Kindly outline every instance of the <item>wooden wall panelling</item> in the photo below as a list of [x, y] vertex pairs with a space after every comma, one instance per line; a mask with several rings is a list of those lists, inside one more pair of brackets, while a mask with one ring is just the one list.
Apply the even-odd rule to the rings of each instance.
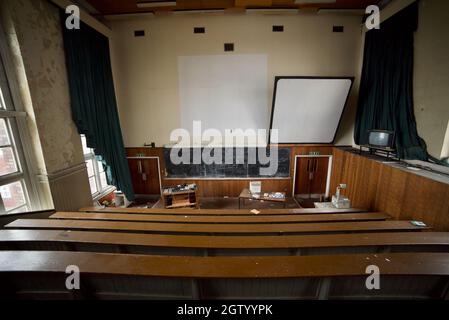
[[333, 154], [332, 172], [331, 176], [330, 191], [333, 195], [339, 183], [344, 183], [344, 170], [347, 153], [340, 149], [334, 147]]
[[443, 220], [438, 217], [443, 217], [447, 215], [449, 204], [448, 193], [447, 195], [448, 186], [436, 181], [431, 180], [417, 175], [409, 175], [405, 188], [401, 218], [405, 216], [410, 217], [409, 219], [424, 221], [429, 224], [435, 226], [435, 230], [444, 230], [445, 226], [440, 224]]
[[334, 148], [333, 170], [331, 184], [333, 194], [338, 183], [347, 183], [347, 189], [341, 192], [350, 198], [353, 207], [358, 207], [373, 211], [380, 211], [390, 214], [393, 218], [403, 220], [420, 220], [439, 231], [449, 231], [449, 185], [420, 176], [359, 155]]
[[368, 167], [368, 178], [366, 182], [367, 184], [367, 189], [365, 195], [366, 207], [370, 209], [374, 209], [376, 206], [376, 201], [378, 192], [378, 188], [379, 178], [382, 167], [380, 163], [372, 161], [368, 161], [369, 166]]
[[406, 190], [407, 179], [409, 174], [406, 172], [388, 166], [382, 165], [382, 174], [379, 186], [378, 187], [377, 192], [382, 193], [382, 200], [376, 208], [384, 212], [387, 212], [395, 218], [399, 220], [402, 216], [405, 219], [411, 219], [411, 213], [403, 212], [403, 203]]
[[[244, 188], [249, 188], [249, 184], [251, 180], [233, 179], [163, 179], [163, 186], [172, 186], [185, 183], [196, 183], [199, 189], [199, 195], [202, 197], [221, 197], [225, 196], [234, 197], [238, 197], [241, 192]], [[265, 192], [280, 191], [291, 192], [291, 179], [267, 179], [262, 181], [262, 191]]]
[[438, 231], [445, 231], [449, 230], [449, 186], [446, 186], [446, 190], [445, 194], [443, 198], [443, 206], [440, 214], [435, 217], [434, 223], [435, 229]]
[[[224, 196], [237, 197], [244, 188], [248, 188], [251, 180], [231, 179], [166, 179], [165, 173], [164, 148], [160, 147], [154, 148], [141, 147], [137, 148], [127, 148], [127, 157], [135, 157], [140, 155], [147, 156], [159, 156], [162, 181], [161, 182], [162, 186], [168, 186], [187, 183], [196, 183], [200, 189], [200, 196], [205, 197], [222, 197]], [[280, 191], [286, 192], [288, 195], [292, 194], [293, 186], [294, 165], [295, 155], [307, 155], [313, 152], [317, 152], [322, 155], [332, 155], [333, 151], [332, 145], [282, 145], [282, 147], [291, 147], [290, 177], [286, 179], [253, 179], [262, 181], [262, 189], [265, 192]], [[153, 174], [154, 169], [148, 168], [149, 172], [149, 179], [158, 176], [156, 171]]]
[[[162, 186], [168, 186], [187, 183], [196, 183], [200, 190], [200, 196], [205, 197], [222, 197], [224, 196], [237, 197], [244, 188], [248, 188], [251, 180], [231, 179], [167, 179], [165, 176], [164, 148], [160, 147], [155, 148], [141, 147], [136, 148], [127, 148], [127, 157], [135, 157], [139, 155], [148, 156], [159, 156], [162, 181], [161, 182]], [[294, 163], [296, 155], [306, 155], [312, 152], [318, 152], [323, 155], [331, 155], [333, 151], [333, 145], [282, 145], [282, 147], [291, 147], [291, 154], [290, 177], [286, 179], [253, 179], [262, 181], [262, 189], [265, 192], [280, 191], [286, 192], [288, 195], [292, 194], [293, 186]], [[156, 172], [149, 174], [149, 178], [158, 177]], [[148, 168], [149, 172], [153, 172], [155, 168]]]
[[[361, 161], [357, 167], [357, 186], [356, 190], [353, 190], [353, 196], [355, 200], [355, 205], [360, 205], [366, 208], [375, 208], [375, 203], [377, 191], [378, 178], [381, 166], [381, 164], [377, 162], [372, 161], [366, 158], [362, 158]], [[358, 161], [357, 160], [358, 155], [353, 155], [354, 162]]]

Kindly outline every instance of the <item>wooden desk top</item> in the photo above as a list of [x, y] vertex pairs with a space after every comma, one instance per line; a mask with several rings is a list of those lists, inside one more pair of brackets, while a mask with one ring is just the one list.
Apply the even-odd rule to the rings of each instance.
[[414, 226], [408, 221], [387, 221], [365, 222], [344, 222], [322, 223], [300, 223], [278, 224], [210, 224], [166, 223], [128, 222], [83, 220], [32, 219], [19, 219], [5, 226], [5, 228], [52, 229], [93, 230], [107, 230], [123, 232], [129, 231], [157, 233], [163, 232], [176, 233], [203, 233], [208, 234], [212, 233], [225, 234], [252, 234], [265, 233], [269, 234], [290, 233], [332, 233], [355, 232], [369, 232], [376, 231], [380, 232], [395, 231], [412, 231], [425, 230], [430, 228]]
[[23, 272], [51, 272], [64, 273], [68, 265], [77, 265], [84, 274], [122, 275], [133, 276], [195, 278], [288, 278], [311, 277], [354, 276], [366, 276], [366, 266], [375, 265], [379, 267], [383, 275], [449, 275], [449, 253], [399, 253], [311, 256], [257, 257], [195, 257], [173, 256], [149, 256], [141, 255], [74, 252], [32, 251], [1, 251], [0, 256], [0, 273]]
[[[250, 209], [193, 209], [181, 208], [175, 209], [153, 208], [124, 208], [108, 207], [104, 208], [86, 207], [79, 210], [81, 212], [112, 213], [135, 214], [144, 214], [151, 215], [155, 214], [174, 215], [190, 215], [207, 216], [205, 215], [214, 216], [243, 216], [245, 215], [254, 216]], [[342, 209], [333, 209], [327, 208], [323, 209], [315, 208], [297, 208], [293, 209], [260, 209], [259, 215], [290, 215], [313, 214], [353, 213], [366, 212], [367, 210], [358, 208]]]
[[387, 214], [377, 212], [369, 213], [339, 214], [322, 214], [300, 215], [258, 215], [248, 216], [244, 215], [240, 216], [217, 216], [179, 215], [163, 215], [130, 214], [110, 213], [93, 213], [71, 212], [58, 212], [49, 217], [55, 219], [99, 220], [122, 221], [164, 222], [171, 223], [236, 223], [299, 223], [322, 222], [367, 221], [382, 221], [392, 218]]
[[85, 231], [47, 230], [0, 230], [0, 243], [42, 242], [74, 243], [149, 246], [154, 247], [224, 249], [269, 249], [292, 248], [316, 248], [388, 246], [449, 246], [449, 233], [439, 232], [416, 232], [370, 233], [299, 235], [269, 236], [215, 236], [193, 235], [168, 235]]

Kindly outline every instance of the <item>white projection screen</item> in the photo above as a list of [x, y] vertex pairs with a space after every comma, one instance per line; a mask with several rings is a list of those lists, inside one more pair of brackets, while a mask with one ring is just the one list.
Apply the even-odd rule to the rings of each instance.
[[[278, 129], [278, 143], [333, 143], [352, 85], [353, 78], [291, 77], [276, 77], [271, 120], [271, 129]], [[271, 138], [271, 143], [276, 142]]]
[[191, 131], [193, 121], [201, 120], [203, 130], [212, 128], [217, 129], [223, 133], [225, 129], [255, 129], [267, 129], [269, 125], [269, 120], [267, 70], [267, 56], [262, 54], [234, 55], [227, 55], [182, 56], [178, 58], [179, 86], [181, 117], [181, 127]]

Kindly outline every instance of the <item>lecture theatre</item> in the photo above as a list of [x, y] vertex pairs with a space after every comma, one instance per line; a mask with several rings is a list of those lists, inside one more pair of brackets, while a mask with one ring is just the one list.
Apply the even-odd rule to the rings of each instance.
[[[0, 300], [274, 300], [449, 300], [449, 0], [0, 0]], [[180, 312], [188, 315], [191, 306], [183, 303]]]

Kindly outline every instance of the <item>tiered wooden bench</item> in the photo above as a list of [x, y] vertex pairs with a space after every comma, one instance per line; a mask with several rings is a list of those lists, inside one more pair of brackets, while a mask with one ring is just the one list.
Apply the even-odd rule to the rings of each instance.
[[168, 233], [177, 234], [181, 233], [194, 234], [303, 234], [316, 233], [320, 234], [331, 233], [359, 232], [415, 231], [429, 229], [425, 227], [414, 226], [410, 221], [392, 221], [360, 222], [304, 223], [251, 224], [211, 224], [171, 223], [129, 222], [83, 220], [34, 219], [33, 219], [19, 219], [5, 226], [6, 228], [45, 229], [78, 230], [105, 230], [122, 232], [127, 231], [153, 233]]
[[392, 218], [390, 216], [380, 212], [366, 213], [326, 214], [290, 215], [284, 215], [274, 216], [270, 215], [236, 216], [208, 216], [190, 215], [186, 214], [182, 215], [175, 215], [153, 214], [149, 215], [143, 214], [100, 213], [66, 212], [58, 212], [49, 217], [55, 219], [92, 220], [120, 221], [137, 222], [153, 222], [176, 223], [211, 223], [220, 224], [225, 223], [229, 224], [233, 223], [244, 224], [271, 223], [288, 223], [339, 222], [370, 221], [384, 221]]
[[87, 231], [37, 230], [0, 230], [0, 250], [30, 250], [91, 251], [109, 253], [120, 252], [124, 253], [189, 255], [210, 256], [239, 254], [249, 256], [264, 253], [276, 253], [276, 255], [311, 255], [321, 253], [329, 253], [336, 254], [356, 252], [372, 253], [381, 252], [404, 252], [417, 251], [447, 252], [449, 248], [449, 233], [437, 232], [432, 232], [345, 234], [300, 235], [276, 236], [239, 236], [165, 235]]
[[[26, 297], [43, 295], [55, 298], [72, 298], [74, 294], [86, 298], [156, 298], [162, 296], [176, 298], [219, 298], [240, 297], [249, 298], [261, 293], [267, 298], [316, 298], [320, 299], [335, 298], [364, 298], [368, 297], [387, 298], [395, 297], [408, 298], [448, 298], [449, 253], [396, 253], [369, 255], [357, 254], [338, 256], [267, 257], [173, 257], [108, 254], [95, 253], [7, 251], [0, 253], [0, 278], [2, 282], [0, 289], [0, 296]], [[70, 265], [77, 265], [82, 272], [81, 290], [77, 292], [67, 291], [65, 287], [66, 268]], [[382, 273], [382, 285], [380, 290], [368, 290], [365, 285], [366, 269], [369, 265], [377, 265]], [[17, 281], [27, 285], [25, 290], [17, 290]], [[41, 283], [40, 288], [33, 287], [37, 283]], [[54, 281], [46, 281], [47, 277]]]
[[[103, 208], [87, 207], [79, 210], [80, 212], [103, 213], [141, 214], [153, 214], [176, 215], [197, 215], [204, 216], [208, 215], [215, 216], [240, 216], [244, 215], [255, 216], [255, 213], [250, 209], [236, 210], [238, 209], [195, 209], [183, 208], [173, 209], [151, 208], [123, 208], [107, 207]], [[368, 210], [357, 208], [343, 209], [321, 208], [297, 208], [295, 209], [265, 209], [257, 210], [259, 215], [290, 215], [313, 214], [331, 214], [358, 213], [365, 212]]]
[[[15, 294], [19, 297], [42, 297], [73, 298], [79, 295], [83, 298], [338, 298], [382, 297], [387, 298], [447, 298], [449, 267], [449, 233], [429, 232], [430, 228], [417, 226], [409, 221], [394, 221], [386, 214], [373, 212], [309, 211], [295, 214], [287, 210], [265, 210], [256, 215], [250, 211], [198, 210], [181, 209], [167, 213], [161, 209], [115, 210], [106, 209], [99, 212], [56, 212], [48, 219], [18, 219], [0, 230], [0, 273], [3, 296]], [[65, 290], [65, 267], [76, 264], [82, 272], [82, 291], [75, 293]], [[376, 265], [382, 269], [382, 291], [368, 291], [365, 286], [367, 265]]]

